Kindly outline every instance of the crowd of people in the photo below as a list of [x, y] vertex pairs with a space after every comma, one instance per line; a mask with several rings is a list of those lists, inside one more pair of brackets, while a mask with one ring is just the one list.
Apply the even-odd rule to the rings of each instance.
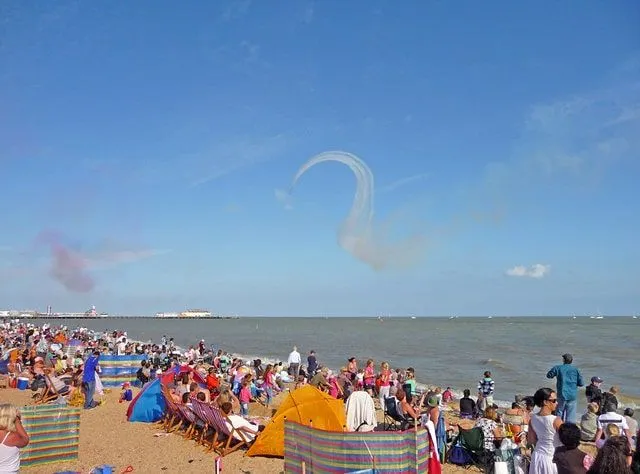
[[[631, 473], [640, 474], [640, 461], [637, 449], [638, 426], [631, 408], [621, 412], [617, 396], [620, 388], [614, 386], [603, 392], [601, 377], [594, 376], [585, 391], [587, 409], [578, 422], [577, 408], [578, 388], [584, 385], [581, 373], [574, 365], [570, 354], [564, 354], [562, 363], [550, 369], [546, 377], [556, 380], [556, 389], [541, 388], [531, 396], [517, 396], [509, 409], [501, 410], [494, 403], [496, 384], [490, 371], [484, 372], [478, 381], [475, 396], [468, 387], [454, 406], [455, 395], [451, 387], [427, 387], [416, 382], [416, 371], [412, 367], [392, 369], [386, 360], [377, 365], [373, 359], [366, 359], [362, 365], [356, 357], [345, 358], [345, 365], [335, 372], [321, 364], [315, 351], [309, 351], [304, 365], [302, 356], [295, 346], [288, 356], [286, 365], [281, 362], [265, 364], [259, 359], [246, 360], [206, 344], [204, 339], [182, 352], [172, 338], [163, 337], [157, 344], [130, 340], [125, 331], [97, 332], [81, 328], [51, 327], [5, 321], [0, 326], [0, 377], [28, 379], [33, 392], [50, 389], [69, 400], [79, 396], [85, 409], [90, 410], [100, 405], [94, 397], [102, 392], [100, 377], [100, 356], [105, 353], [118, 355], [139, 354], [146, 355], [136, 375], [140, 385], [162, 376], [175, 403], [190, 405], [194, 399], [214, 405], [226, 413], [229, 425], [255, 438], [264, 426], [250, 416], [250, 405], [256, 403], [269, 408], [278, 393], [308, 384], [346, 401], [355, 392], [369, 393], [375, 407], [399, 422], [402, 430], [421, 425], [433, 427], [439, 456], [444, 460], [447, 447], [458, 427], [476, 427], [482, 429], [485, 450], [494, 452], [504, 438], [511, 438], [524, 448], [531, 448], [529, 474], [588, 473], [592, 474]], [[15, 467], [16, 453], [30, 441], [22, 426], [19, 411], [10, 405], [0, 405], [0, 471], [12, 472]], [[580, 449], [581, 442], [595, 442], [598, 454], [592, 458]], [[131, 386], [124, 384], [120, 401], [132, 400]], [[455, 412], [459, 417], [455, 424], [446, 421], [445, 414]]]

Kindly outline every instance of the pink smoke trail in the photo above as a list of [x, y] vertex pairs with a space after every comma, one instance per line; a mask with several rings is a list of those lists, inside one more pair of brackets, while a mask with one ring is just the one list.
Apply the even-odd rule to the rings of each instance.
[[52, 260], [49, 275], [65, 287], [68, 291], [80, 293], [86, 293], [92, 291], [95, 286], [95, 282], [91, 276], [87, 273], [87, 263], [85, 258], [80, 254], [68, 248], [61, 243], [57, 233], [49, 231], [45, 231], [40, 234], [37, 240], [48, 245], [50, 249]]

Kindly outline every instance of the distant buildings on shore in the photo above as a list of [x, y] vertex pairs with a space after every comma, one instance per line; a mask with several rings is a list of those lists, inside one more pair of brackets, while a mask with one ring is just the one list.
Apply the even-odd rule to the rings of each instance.
[[172, 312], [159, 312], [154, 315], [158, 318], [210, 318], [214, 317], [211, 312], [207, 310], [197, 309], [189, 309], [180, 313]]
[[[0, 310], [0, 318], [50, 318], [73, 319], [82, 319], [105, 318], [112, 317], [107, 313], [97, 313], [95, 306], [84, 312], [53, 312], [51, 306], [48, 306], [46, 312], [41, 312], [34, 310]], [[207, 319], [211, 318], [220, 319], [234, 319], [239, 317], [237, 315], [233, 316], [213, 315], [210, 311], [202, 309], [188, 309], [181, 312], [159, 312], [155, 314], [155, 318], [174, 319]]]

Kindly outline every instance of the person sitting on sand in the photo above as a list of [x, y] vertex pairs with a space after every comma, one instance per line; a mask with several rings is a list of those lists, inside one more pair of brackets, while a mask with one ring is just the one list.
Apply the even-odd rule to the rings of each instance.
[[328, 368], [323, 367], [315, 374], [309, 383], [310, 384], [323, 391], [329, 391], [330, 385], [326, 377], [328, 376]]
[[207, 388], [212, 395], [217, 395], [219, 391], [220, 384], [219, 379], [215, 373], [215, 368], [210, 366], [206, 379], [206, 384]]
[[217, 405], [220, 409], [224, 403], [231, 403], [234, 409], [239, 409], [240, 403], [237, 397], [233, 393], [227, 385], [221, 389], [220, 394], [216, 398], [212, 404]]
[[597, 402], [593, 402], [588, 404], [586, 413], [582, 415], [580, 424], [581, 436], [581, 441], [594, 441], [597, 430], [597, 421], [599, 408], [599, 404]]
[[[627, 437], [630, 447], [633, 446], [632, 435], [629, 430], [629, 427], [623, 415], [620, 415], [616, 412], [613, 404], [607, 405], [605, 398], [603, 405], [608, 411], [597, 417], [597, 430], [595, 436], [596, 446], [600, 447], [605, 443], [602, 439], [603, 435], [604, 435], [605, 440], [613, 436], [623, 435]], [[618, 432], [617, 434], [607, 431], [607, 428], [612, 425], [616, 425]]]
[[463, 397], [459, 401], [460, 417], [464, 419], [473, 419], [477, 416], [477, 411], [476, 402], [470, 397], [470, 393], [471, 393], [469, 389], [464, 389], [463, 393]]
[[485, 409], [483, 416], [476, 421], [475, 426], [481, 428], [484, 435], [484, 448], [489, 451], [495, 451], [496, 447], [494, 443], [494, 440], [501, 435], [497, 421], [497, 410], [491, 406]]
[[610, 437], [599, 451], [594, 461], [587, 474], [633, 474], [630, 465], [633, 459], [631, 450], [626, 439], [622, 436]]
[[403, 389], [398, 389], [395, 394], [395, 396], [399, 403], [401, 412], [405, 417], [413, 419], [415, 421], [419, 417], [419, 413], [413, 408], [411, 404], [407, 402], [406, 395]]
[[559, 427], [558, 432], [559, 439], [562, 445], [555, 448], [553, 459], [557, 469], [557, 474], [586, 474], [587, 469], [591, 467], [593, 460], [591, 456], [579, 449], [581, 435], [580, 428], [576, 425], [572, 423], [564, 423]]
[[295, 385], [294, 390], [304, 386], [307, 384], [307, 380], [305, 376], [301, 375], [299, 375]]
[[450, 402], [454, 400], [454, 395], [452, 390], [451, 387], [447, 387], [443, 393], [442, 394], [442, 401], [444, 404], [448, 404]]
[[519, 440], [518, 436], [525, 431], [525, 426], [528, 425], [530, 418], [528, 411], [524, 407], [523, 397], [520, 395], [516, 395], [515, 400], [511, 408], [506, 410], [502, 419], [508, 430]]
[[233, 431], [233, 436], [236, 440], [252, 442], [260, 432], [264, 430], [264, 426], [251, 423], [241, 416], [232, 413], [232, 403], [226, 402], [219, 407], [226, 416], [225, 422], [229, 431]]

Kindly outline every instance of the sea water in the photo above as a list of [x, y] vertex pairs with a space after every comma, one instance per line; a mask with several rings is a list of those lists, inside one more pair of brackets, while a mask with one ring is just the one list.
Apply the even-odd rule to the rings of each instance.
[[[418, 382], [430, 385], [451, 386], [457, 393], [468, 387], [474, 395], [484, 370], [490, 370], [496, 384], [495, 399], [509, 405], [515, 394], [532, 394], [539, 387], [555, 387], [555, 380], [546, 379], [546, 373], [552, 366], [562, 363], [562, 354], [571, 352], [587, 386], [592, 376], [604, 378], [603, 389], [618, 384], [622, 395], [618, 397], [625, 406], [636, 406], [640, 401], [640, 372], [638, 368], [638, 341], [640, 337], [640, 319], [609, 317], [603, 319], [546, 317], [476, 318], [364, 318], [263, 318], [243, 317], [238, 319], [187, 320], [147, 318], [79, 320], [46, 320], [54, 324], [64, 324], [71, 328], [79, 325], [97, 330], [126, 330], [131, 339], [159, 342], [162, 336], [173, 337], [177, 345], [186, 348], [204, 339], [206, 343], [241, 356], [245, 359], [285, 360], [295, 344], [303, 357], [303, 367], [309, 350], [315, 350], [319, 363], [337, 369], [346, 365], [349, 357], [357, 357], [360, 368], [368, 358], [374, 359], [377, 367], [381, 361], [388, 361], [392, 367], [415, 367]], [[578, 399], [584, 406], [584, 396]]]

